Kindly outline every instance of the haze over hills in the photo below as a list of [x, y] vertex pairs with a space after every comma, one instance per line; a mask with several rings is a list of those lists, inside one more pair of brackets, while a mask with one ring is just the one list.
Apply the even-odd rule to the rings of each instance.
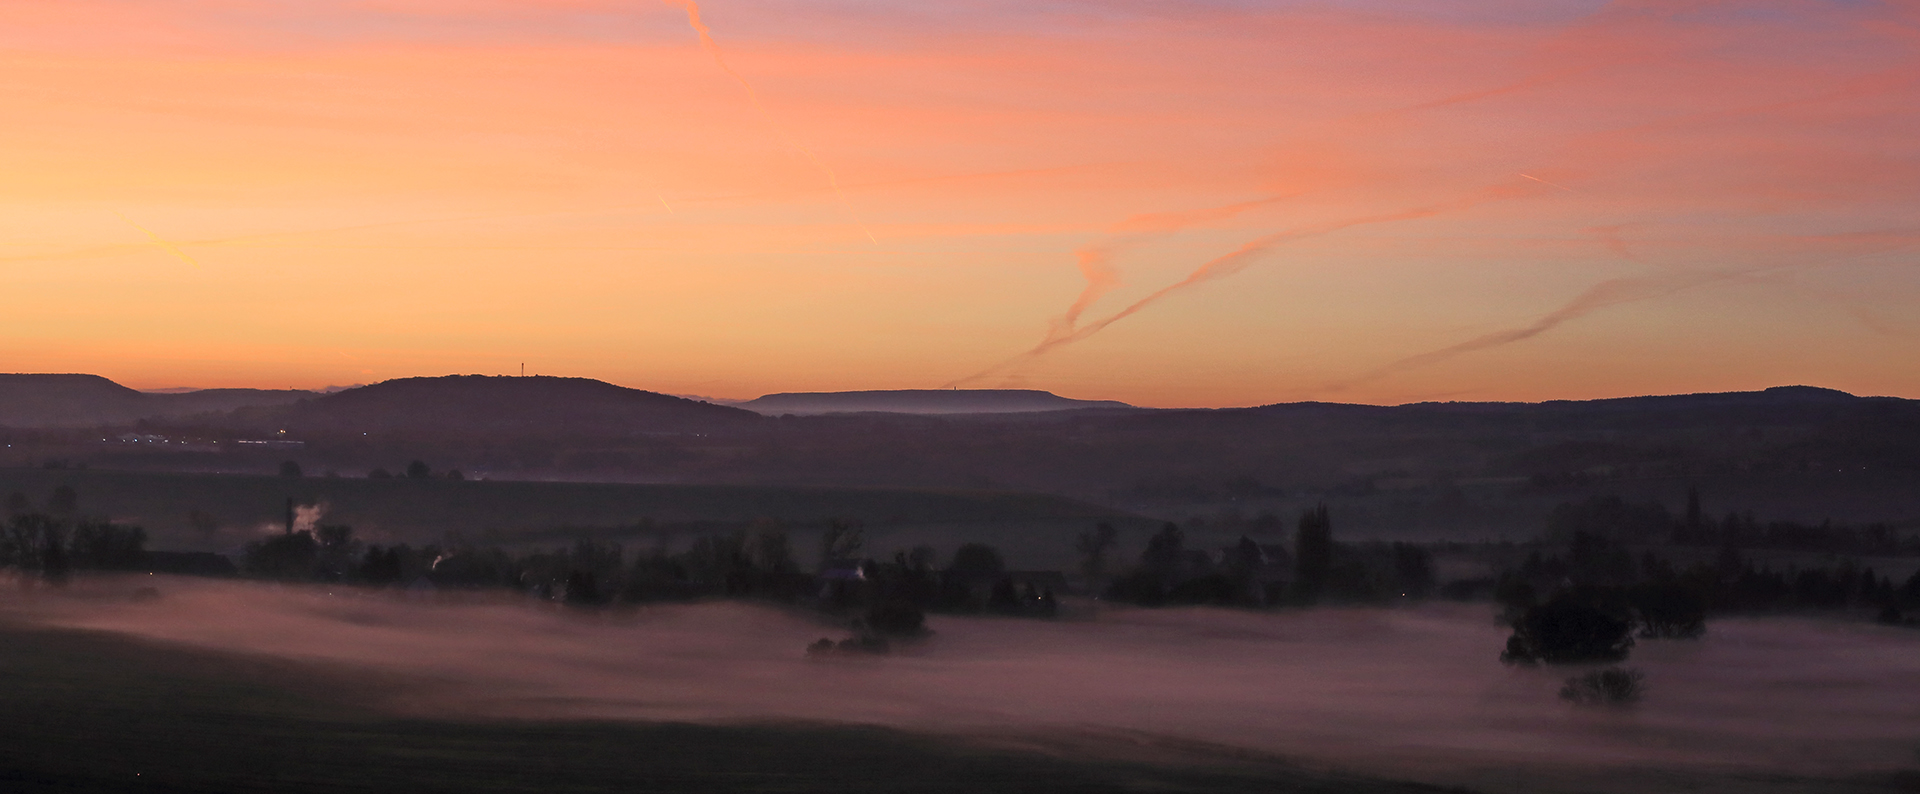
[[843, 413], [962, 414], [1029, 413], [1094, 408], [1129, 409], [1135, 407], [1119, 401], [1070, 399], [1040, 390], [1014, 389], [966, 389], [962, 390], [881, 390], [834, 392], [776, 393], [733, 404], [766, 415], [809, 415]]
[[131, 422], [142, 419], [173, 418], [233, 410], [241, 407], [283, 405], [315, 396], [314, 392], [301, 390], [211, 389], [164, 393], [140, 392], [93, 374], [0, 374], [0, 426], [27, 428], [64, 427], [86, 427]]

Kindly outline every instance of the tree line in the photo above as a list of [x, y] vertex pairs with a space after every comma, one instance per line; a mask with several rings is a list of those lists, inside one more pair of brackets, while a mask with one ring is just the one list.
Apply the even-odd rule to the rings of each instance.
[[142, 527], [116, 524], [109, 521], [77, 517], [78, 495], [70, 486], [62, 485], [55, 488], [48, 498], [45, 510], [36, 510], [24, 493], [12, 492], [6, 500], [7, 519], [0, 535], [0, 567], [23, 573], [23, 583], [40, 579], [52, 584], [64, 584], [75, 570], [137, 570], [148, 562], [145, 531]]

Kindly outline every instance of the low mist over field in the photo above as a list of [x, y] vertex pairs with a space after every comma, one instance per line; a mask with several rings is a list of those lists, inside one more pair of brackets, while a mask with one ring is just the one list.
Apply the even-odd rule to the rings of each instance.
[[[1915, 766], [1920, 702], [1920, 636], [1899, 629], [1789, 618], [1723, 619], [1701, 641], [1642, 641], [1633, 656], [1650, 689], [1643, 703], [1624, 709], [1582, 709], [1555, 698], [1567, 668], [1507, 667], [1496, 660], [1506, 632], [1484, 605], [1433, 605], [1404, 609], [1317, 609], [1270, 613], [1229, 610], [1099, 610], [1091, 619], [1048, 622], [956, 617], [931, 618], [932, 637], [886, 657], [807, 659], [805, 644], [844, 629], [798, 613], [742, 603], [651, 606], [623, 613], [578, 613], [504, 596], [453, 601], [324, 588], [144, 577], [86, 583], [74, 597], [7, 595], [7, 609], [36, 621], [224, 651], [333, 663], [419, 682], [394, 708], [419, 716], [750, 722], [794, 720], [877, 724], [1057, 750], [1138, 754], [1191, 741], [1280, 756], [1305, 765], [1497, 790], [1641, 791], [1707, 785], [1710, 790], [1836, 790], [1831, 779], [1860, 779]], [[152, 581], [165, 593], [159, 601], [129, 605], [121, 595]]]

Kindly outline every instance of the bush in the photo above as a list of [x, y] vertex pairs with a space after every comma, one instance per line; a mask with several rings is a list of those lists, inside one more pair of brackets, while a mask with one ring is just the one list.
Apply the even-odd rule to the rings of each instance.
[[1638, 670], [1615, 667], [1610, 667], [1581, 675], [1567, 678], [1559, 694], [1560, 698], [1579, 705], [1624, 705], [1638, 700], [1644, 692], [1644, 675]]

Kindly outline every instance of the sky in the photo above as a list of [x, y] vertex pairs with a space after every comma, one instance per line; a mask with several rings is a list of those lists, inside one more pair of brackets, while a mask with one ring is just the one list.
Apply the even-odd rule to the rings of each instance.
[[1294, 401], [1542, 400], [1812, 385], [1920, 398], [1920, 8], [1912, 3], [1120, 0], [629, 0], [74, 0], [0, 4], [0, 370], [97, 373], [134, 387], [313, 387], [458, 373], [576, 375], [667, 393], [743, 398], [780, 391], [1019, 387], [1154, 406], [1232, 406]]

